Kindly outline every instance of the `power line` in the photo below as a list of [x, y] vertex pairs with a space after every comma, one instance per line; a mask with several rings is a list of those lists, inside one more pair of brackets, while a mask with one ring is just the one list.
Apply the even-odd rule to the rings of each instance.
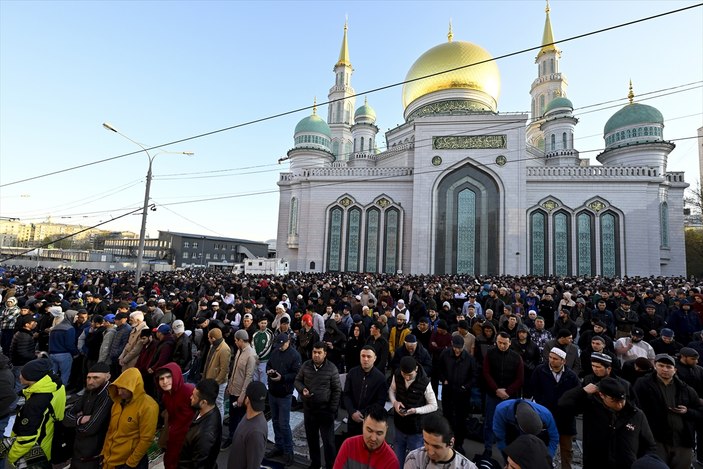
[[[326, 101], [319, 104], [321, 106], [330, 104], [400, 86], [409, 83], [494, 61], [500, 60], [540, 49], [546, 46], [560, 44], [595, 35], [678, 13], [703, 6], [703, 2], [669, 11], [577, 35], [547, 44], [531, 47], [474, 63], [452, 68], [412, 79], [381, 86], [345, 97]], [[3, 184], [0, 187], [5, 187], [54, 175], [121, 158], [138, 154], [144, 151], [157, 149], [209, 136], [274, 119], [311, 109], [315, 106], [306, 106], [275, 114], [192, 136], [176, 140], [108, 158], [42, 174]]]
[[22, 256], [31, 252], [37, 249], [48, 247], [52, 244], [71, 238], [79, 234], [90, 230], [111, 222], [122, 218], [142, 210], [142, 206], [136, 209], [121, 215], [99, 223], [83, 229], [69, 235], [51, 241], [29, 249], [25, 251], [0, 259], [0, 264], [4, 263], [9, 260]]

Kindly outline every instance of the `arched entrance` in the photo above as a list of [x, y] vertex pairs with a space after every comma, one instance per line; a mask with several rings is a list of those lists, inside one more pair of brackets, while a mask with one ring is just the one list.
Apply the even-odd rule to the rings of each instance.
[[491, 275], [499, 273], [499, 222], [500, 202], [498, 185], [492, 176], [470, 164], [466, 164], [445, 176], [438, 185], [435, 194], [435, 274], [444, 274]]

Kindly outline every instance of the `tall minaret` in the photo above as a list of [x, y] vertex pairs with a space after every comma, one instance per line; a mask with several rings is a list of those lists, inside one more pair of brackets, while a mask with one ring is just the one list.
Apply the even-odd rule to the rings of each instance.
[[553, 44], [554, 40], [550, 18], [549, 0], [547, 0], [545, 11], [546, 15], [542, 40], [542, 47], [534, 60], [538, 67], [538, 76], [532, 83], [530, 92], [531, 98], [531, 121], [527, 131], [527, 143], [544, 150], [544, 137], [539, 128], [543, 121], [542, 117], [549, 103], [556, 97], [566, 97], [566, 89], [568, 85], [565, 75], [560, 72], [559, 61], [562, 52]]
[[351, 128], [353, 124], [353, 117], [355, 106], [354, 90], [351, 86], [351, 76], [353, 71], [349, 57], [347, 38], [347, 23], [345, 20], [343, 40], [338, 60], [333, 69], [335, 76], [335, 84], [331, 88], [328, 95], [328, 100], [333, 102], [328, 107], [328, 123], [332, 133], [332, 149], [337, 161], [348, 161], [353, 153], [353, 142]]

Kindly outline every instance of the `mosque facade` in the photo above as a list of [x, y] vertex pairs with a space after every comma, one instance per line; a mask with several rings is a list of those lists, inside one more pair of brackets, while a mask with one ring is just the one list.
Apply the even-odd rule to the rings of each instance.
[[531, 113], [498, 112], [500, 76], [497, 64], [486, 50], [472, 43], [455, 40], [450, 27], [447, 41], [428, 50], [410, 67], [402, 93], [405, 123], [385, 133], [385, 151], [379, 151], [375, 111], [367, 101], [357, 109], [345, 26], [340, 56], [336, 63], [326, 119], [316, 111], [299, 122], [294, 131], [294, 146], [288, 153], [290, 169], [279, 177], [278, 256], [289, 260], [291, 271], [491, 275], [623, 276], [686, 275], [683, 218], [684, 172], [667, 172], [667, 159], [675, 144], [664, 140], [664, 118], [656, 108], [635, 102], [630, 84], [629, 102], [611, 116], [603, 127], [604, 149], [596, 158], [601, 165], [591, 165], [573, 145], [578, 120], [567, 96], [567, 80], [560, 67], [561, 52], [555, 45], [547, 6], [541, 51], [535, 56], [538, 72], [530, 87]]

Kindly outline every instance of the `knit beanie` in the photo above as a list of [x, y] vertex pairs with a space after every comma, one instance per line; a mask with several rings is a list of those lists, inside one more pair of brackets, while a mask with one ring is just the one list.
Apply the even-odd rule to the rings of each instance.
[[21, 375], [26, 380], [32, 382], [36, 382], [40, 380], [51, 372], [53, 367], [51, 360], [44, 358], [35, 359], [22, 366]]

